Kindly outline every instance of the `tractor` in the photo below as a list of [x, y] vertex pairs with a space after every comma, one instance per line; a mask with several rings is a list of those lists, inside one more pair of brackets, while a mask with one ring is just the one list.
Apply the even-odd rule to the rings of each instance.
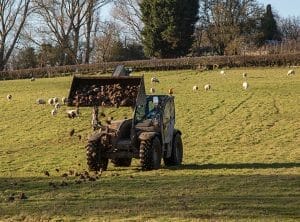
[[[113, 76], [109, 77], [86, 77], [74, 76], [68, 100], [70, 105], [83, 106], [89, 106], [93, 107], [93, 112], [92, 123], [94, 130], [88, 141], [86, 146], [87, 164], [90, 170], [94, 171], [107, 170], [109, 159], [117, 167], [130, 167], [133, 158], [140, 159], [140, 165], [143, 170], [152, 170], [159, 169], [163, 158], [165, 166], [181, 165], [183, 157], [183, 146], [181, 136], [181, 131], [175, 128], [175, 112], [174, 97], [171, 95], [145, 95], [144, 77], [125, 76]], [[108, 124], [104, 125], [98, 121], [98, 106], [109, 107], [113, 107], [130, 106], [134, 112], [131, 119], [113, 120]]]

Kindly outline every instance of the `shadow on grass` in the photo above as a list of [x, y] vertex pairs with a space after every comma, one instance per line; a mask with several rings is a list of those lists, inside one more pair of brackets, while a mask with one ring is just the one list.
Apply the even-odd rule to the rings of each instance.
[[185, 169], [198, 170], [217, 169], [270, 169], [289, 168], [300, 167], [300, 163], [222, 163], [218, 164], [185, 164], [180, 166], [168, 167], [168, 169], [173, 170], [187, 170]]
[[[189, 174], [179, 171], [174, 175], [160, 174], [160, 170], [148, 175], [142, 173], [133, 175], [105, 176], [94, 182], [85, 181], [80, 184], [75, 184], [75, 178], [67, 178], [68, 186], [58, 186], [63, 179], [56, 177], [8, 178], [0, 178], [0, 220], [4, 218], [10, 218], [17, 221], [21, 215], [26, 215], [28, 220], [36, 220], [40, 219], [47, 220], [63, 218], [68, 221], [72, 219], [85, 220], [92, 218], [101, 218], [105, 220], [133, 218], [140, 221], [154, 219], [163, 220], [167, 218], [174, 218], [179, 221], [201, 219], [211, 220], [244, 219], [272, 220], [299, 219], [300, 205], [299, 186], [300, 176], [296, 175], [213, 175], [203, 175], [195, 171]], [[6, 199], [11, 195], [18, 196], [20, 192], [24, 192], [29, 199], [23, 200], [17, 199], [11, 202]], [[58, 184], [57, 189], [49, 185], [49, 181]]]

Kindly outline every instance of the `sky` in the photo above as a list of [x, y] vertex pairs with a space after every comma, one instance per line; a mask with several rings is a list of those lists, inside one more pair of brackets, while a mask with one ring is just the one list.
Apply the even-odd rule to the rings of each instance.
[[[278, 13], [281, 17], [298, 16], [300, 17], [300, 0], [257, 0], [257, 2], [264, 5], [265, 7], [267, 4], [271, 4], [272, 8], [273, 11]], [[110, 13], [110, 7], [109, 5], [105, 7], [104, 8], [102, 12], [104, 15], [104, 17], [108, 18]]]
[[266, 6], [267, 4], [271, 4], [272, 8], [272, 11], [274, 11], [278, 13], [281, 17], [298, 16], [300, 17], [300, 0], [256, 0], [260, 3]]

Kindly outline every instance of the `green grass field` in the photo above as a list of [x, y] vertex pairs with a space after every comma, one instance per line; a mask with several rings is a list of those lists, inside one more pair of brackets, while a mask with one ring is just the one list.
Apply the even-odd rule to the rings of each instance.
[[[71, 170], [82, 172], [87, 169], [85, 157], [85, 147], [88, 137], [91, 133], [91, 108], [82, 108], [80, 118], [67, 119], [65, 111], [69, 107], [63, 106], [56, 117], [51, 116], [51, 105], [36, 105], [36, 98], [64, 97], [68, 95], [72, 77], [65, 77], [48, 79], [4, 81], [0, 83], [0, 221], [48, 221], [203, 221], [300, 221], [300, 77], [298, 68], [295, 76], [286, 76], [287, 68], [259, 68], [246, 70], [240, 69], [226, 70], [226, 76], [219, 75], [219, 70], [206, 72], [186, 71], [153, 72], [145, 73], [146, 91], [151, 87], [150, 78], [157, 75], [161, 82], [154, 86], [158, 93], [166, 93], [170, 87], [174, 87], [176, 108], [176, 128], [181, 129], [184, 146], [184, 161], [182, 167], [166, 168], [163, 165], [161, 170], [143, 172], [139, 170], [139, 160], [134, 160], [130, 168], [116, 168], [111, 164], [97, 181], [87, 181], [76, 185], [74, 176], [61, 177], [62, 174]], [[116, 119], [128, 116], [128, 110], [105, 110]], [[242, 89], [243, 71], [248, 71], [248, 81], [251, 87], [246, 91]], [[212, 86], [212, 91], [205, 92], [203, 86], [209, 82]], [[199, 91], [192, 92], [193, 85], [199, 85]], [[75, 128], [75, 136], [69, 137], [69, 131]], [[10, 101], [5, 98], [9, 92], [14, 98]], [[23, 192], [28, 198], [23, 200], [18, 197]], [[44, 175], [44, 171], [49, 171], [50, 177]], [[68, 186], [61, 186], [63, 180]], [[52, 182], [56, 187], [48, 185]], [[9, 200], [12, 195], [15, 199]]]

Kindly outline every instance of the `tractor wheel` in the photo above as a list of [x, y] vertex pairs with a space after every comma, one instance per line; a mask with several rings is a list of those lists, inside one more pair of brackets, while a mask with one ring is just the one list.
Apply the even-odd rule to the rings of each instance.
[[131, 164], [132, 158], [117, 158], [110, 161], [115, 164], [113, 165], [116, 167], [129, 167]]
[[140, 148], [140, 161], [142, 169], [143, 170], [148, 170], [159, 169], [161, 165], [161, 160], [162, 156], [160, 140], [159, 141], [158, 137], [154, 137], [154, 138], [149, 140], [141, 141]]
[[89, 168], [89, 170], [95, 171], [99, 171], [101, 168], [103, 171], [107, 170], [108, 162], [108, 158], [103, 157], [104, 150], [104, 146], [101, 143], [101, 137], [97, 136], [90, 139], [86, 147], [87, 149], [87, 164]]
[[183, 146], [181, 136], [178, 132], [173, 138], [173, 142], [171, 156], [168, 158], [164, 158], [164, 162], [166, 166], [171, 166], [180, 165], [182, 163], [183, 155]]

